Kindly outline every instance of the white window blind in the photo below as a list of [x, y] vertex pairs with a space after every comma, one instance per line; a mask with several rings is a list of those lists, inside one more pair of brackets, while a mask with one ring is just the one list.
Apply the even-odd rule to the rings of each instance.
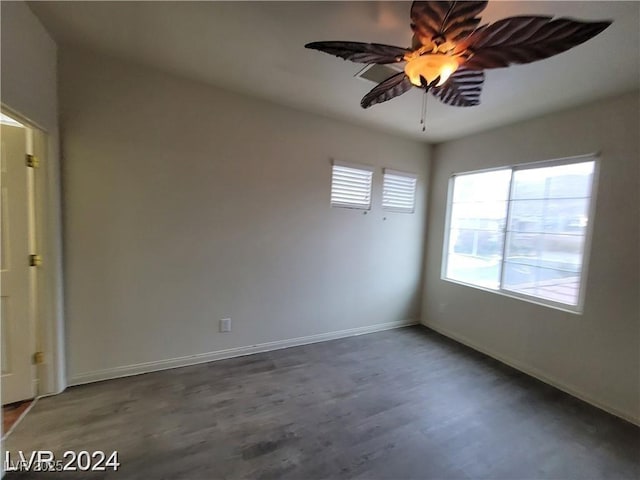
[[415, 206], [415, 199], [417, 179], [416, 175], [409, 173], [400, 172], [389, 169], [385, 169], [383, 183], [383, 196], [382, 203], [383, 209], [399, 212], [408, 213], [413, 213]]
[[371, 206], [371, 195], [373, 171], [365, 166], [359, 167], [341, 164], [334, 164], [332, 168], [331, 201], [332, 206], [363, 209], [369, 210]]

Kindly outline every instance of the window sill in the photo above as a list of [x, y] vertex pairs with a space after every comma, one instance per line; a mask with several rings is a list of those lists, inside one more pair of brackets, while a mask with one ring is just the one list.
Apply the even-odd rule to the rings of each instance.
[[579, 305], [573, 306], [559, 303], [510, 291], [502, 289], [493, 289], [463, 282], [458, 280], [451, 279], [444, 277], [440, 277], [442, 281], [476, 289], [514, 299], [523, 301], [545, 307], [551, 308], [575, 315], [583, 315], [583, 306]]

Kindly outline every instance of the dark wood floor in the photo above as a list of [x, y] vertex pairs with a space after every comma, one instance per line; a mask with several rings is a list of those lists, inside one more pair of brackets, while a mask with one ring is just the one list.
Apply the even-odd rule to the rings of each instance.
[[[411, 327], [71, 388], [61, 395], [40, 400], [8, 439], [7, 450], [88, 450], [119, 451], [121, 468], [105, 478], [140, 479], [301, 479], [330, 478], [387, 479], [598, 479], [638, 479], [640, 475], [640, 429], [422, 327]], [[41, 478], [57, 478], [48, 472]]]

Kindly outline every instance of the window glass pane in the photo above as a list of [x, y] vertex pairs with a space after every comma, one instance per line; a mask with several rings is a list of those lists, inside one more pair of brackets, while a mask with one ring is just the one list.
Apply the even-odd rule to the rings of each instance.
[[455, 229], [460, 228], [499, 231], [503, 231], [505, 226], [506, 213], [507, 209], [507, 202], [502, 201], [496, 202], [460, 203], [453, 203], [451, 211], [450, 227]]
[[591, 188], [595, 163], [591, 161], [574, 164], [519, 170], [514, 171], [508, 228], [502, 284], [503, 289], [569, 305], [577, 305], [580, 289], [580, 277], [582, 268], [585, 238], [588, 222]]
[[487, 288], [498, 289], [500, 280], [501, 269], [502, 233], [494, 232], [467, 230], [451, 231], [446, 274], [447, 278]]
[[502, 253], [503, 233], [500, 231], [474, 230], [466, 229], [451, 230], [449, 252], [452, 253], [469, 255], [486, 259], [492, 259], [497, 256], [501, 257]]
[[454, 187], [453, 202], [468, 202], [503, 201], [508, 199], [511, 174], [511, 169], [504, 169], [502, 170], [454, 176]]
[[570, 305], [577, 305], [578, 301], [580, 282], [580, 274], [578, 273], [520, 264], [505, 262], [504, 267], [503, 289], [512, 291], [536, 297]]
[[509, 230], [521, 232], [541, 232], [575, 234], [584, 235], [588, 220], [589, 198], [567, 199], [560, 199], [520, 200], [514, 200], [511, 204]]
[[565, 165], [515, 170], [513, 176], [513, 199], [567, 198], [572, 197], [589, 197], [591, 193], [592, 178], [595, 163], [592, 161]]
[[536, 234], [516, 232], [509, 232], [507, 238], [506, 261], [516, 263], [568, 271], [573, 272], [580, 272], [582, 265], [582, 257], [584, 246], [584, 236], [574, 235], [544, 234]]
[[450, 211], [450, 227], [446, 274], [447, 278], [487, 288], [498, 289], [500, 284], [501, 264], [511, 171], [511, 169], [461, 175], [454, 177], [453, 186], [453, 201]]

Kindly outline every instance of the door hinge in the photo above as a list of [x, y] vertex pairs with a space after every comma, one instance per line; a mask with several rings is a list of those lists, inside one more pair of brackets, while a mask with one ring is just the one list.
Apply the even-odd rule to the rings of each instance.
[[33, 353], [33, 363], [37, 365], [45, 363], [44, 362], [44, 352], [40, 351]]
[[28, 154], [26, 154], [26, 166], [29, 167], [34, 168], [38, 168], [40, 164], [40, 162], [39, 158], [34, 155]]
[[31, 254], [33, 255], [29, 255], [29, 266], [34, 267], [38, 267], [42, 265], [42, 258], [41, 256], [36, 254]]

